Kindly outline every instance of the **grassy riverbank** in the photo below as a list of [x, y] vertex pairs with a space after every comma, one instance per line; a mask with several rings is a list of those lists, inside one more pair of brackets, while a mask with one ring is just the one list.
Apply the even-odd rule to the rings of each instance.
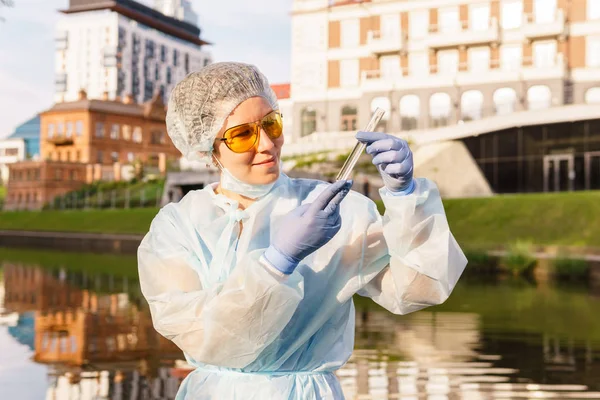
[[[551, 245], [600, 249], [600, 224], [596, 223], [600, 218], [600, 192], [576, 192], [574, 193], [507, 195], [490, 198], [472, 199], [449, 199], [444, 201], [447, 214], [452, 230], [461, 246], [468, 249], [489, 249], [501, 247], [520, 241], [527, 241], [537, 245]], [[26, 230], [144, 234], [157, 211], [154, 207], [145, 209], [25, 212], [0, 212], [0, 230]]]

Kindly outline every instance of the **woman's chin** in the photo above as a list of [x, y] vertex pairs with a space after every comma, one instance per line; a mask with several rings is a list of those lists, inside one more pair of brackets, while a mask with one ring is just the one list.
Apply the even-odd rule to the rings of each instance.
[[280, 173], [278, 165], [271, 168], [265, 169], [262, 171], [255, 171], [258, 172], [254, 174], [249, 180], [251, 184], [259, 185], [263, 185], [270, 184], [274, 182], [278, 179]]

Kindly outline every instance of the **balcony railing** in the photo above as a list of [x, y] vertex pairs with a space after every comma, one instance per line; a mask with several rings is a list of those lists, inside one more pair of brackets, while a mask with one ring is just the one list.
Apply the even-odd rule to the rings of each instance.
[[74, 141], [72, 136], [68, 137], [67, 137], [63, 135], [58, 135], [51, 137], [47, 138], [47, 142], [55, 145], [56, 146], [64, 146], [73, 145]]
[[370, 49], [373, 53], [377, 55], [384, 54], [397, 53], [402, 51], [405, 47], [406, 40], [405, 35], [400, 33], [397, 35], [386, 35], [381, 32], [383, 31], [378, 31], [370, 30], [367, 35], [367, 43]]
[[430, 26], [430, 34], [428, 42], [430, 48], [437, 49], [449, 48], [463, 46], [470, 46], [480, 44], [487, 44], [499, 42], [500, 38], [500, 30], [497, 18], [491, 18], [490, 23], [487, 29], [479, 30], [470, 29], [468, 22], [462, 22], [455, 31], [450, 32], [446, 31], [440, 31], [439, 26], [434, 25]]
[[534, 14], [525, 14], [523, 17], [523, 27], [522, 29], [525, 36], [529, 39], [535, 39], [560, 36], [565, 35], [566, 31], [566, 18], [563, 9], [558, 9], [553, 20], [546, 22], [536, 22]]

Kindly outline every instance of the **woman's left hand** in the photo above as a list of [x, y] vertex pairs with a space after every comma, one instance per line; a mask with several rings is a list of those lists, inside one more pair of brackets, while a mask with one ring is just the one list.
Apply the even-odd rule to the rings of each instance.
[[391, 191], [406, 194], [412, 193], [414, 189], [413, 172], [413, 158], [412, 153], [406, 141], [391, 135], [379, 132], [358, 132], [356, 138], [361, 142], [367, 144], [366, 152], [373, 157], [372, 162], [377, 167], [380, 172], [386, 187]]

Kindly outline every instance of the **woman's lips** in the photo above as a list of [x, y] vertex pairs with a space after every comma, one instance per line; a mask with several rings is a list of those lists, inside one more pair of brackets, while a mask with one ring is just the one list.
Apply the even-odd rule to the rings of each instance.
[[259, 163], [255, 163], [254, 165], [261, 166], [271, 166], [275, 165], [276, 158], [272, 158], [267, 160], [266, 160]]

